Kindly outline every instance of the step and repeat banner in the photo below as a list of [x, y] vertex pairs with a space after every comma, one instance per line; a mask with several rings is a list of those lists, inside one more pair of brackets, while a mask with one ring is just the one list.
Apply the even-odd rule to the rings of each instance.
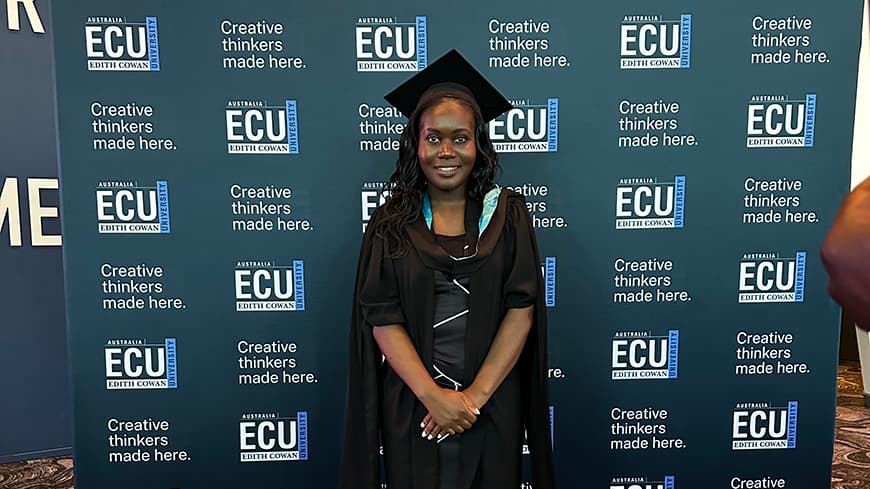
[[500, 183], [524, 194], [539, 238], [550, 320], [551, 413], [557, 476], [563, 486], [611, 488], [818, 488], [830, 485], [839, 309], [826, 296], [826, 278], [816, 250], [848, 185], [862, 3], [856, 0], [826, 4], [804, 0], [715, 4], [669, 1], [571, 5], [509, 1], [491, 5], [449, 1], [436, 6], [394, 1], [359, 3], [220, 2], [129, 4], [88, 0], [54, 6], [68, 306], [74, 390], [77, 488], [187, 488], [224, 487], [335, 487], [343, 423], [347, 337], [360, 232], [382, 199], [381, 186], [392, 170], [405, 121], [381, 96], [451, 48], [459, 48], [516, 106], [488, 126], [505, 171]]
[[10, 1], [0, 2], [0, 147], [0, 310], [0, 347], [0, 370], [3, 374], [0, 407], [0, 463], [23, 459], [71, 453], [72, 447], [72, 405], [70, 392], [62, 268], [56, 134], [50, 1]]

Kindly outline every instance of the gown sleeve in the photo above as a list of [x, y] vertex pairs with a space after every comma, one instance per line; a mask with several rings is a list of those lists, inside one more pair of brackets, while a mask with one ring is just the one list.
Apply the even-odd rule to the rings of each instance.
[[382, 239], [376, 236], [373, 230], [378, 215], [376, 211], [365, 234], [360, 251], [354, 290], [349, 338], [348, 359], [348, 375], [344, 427], [344, 437], [339, 482], [339, 489], [380, 489], [380, 429], [381, 395], [380, 380], [382, 366], [381, 353], [372, 334], [371, 324], [385, 325], [405, 321], [398, 303], [398, 294], [392, 262], [386, 260]]
[[508, 201], [506, 225], [509, 263], [504, 289], [504, 304], [506, 308], [520, 308], [534, 305], [533, 322], [518, 364], [523, 392], [522, 414], [530, 450], [533, 485], [534, 489], [555, 489], [555, 483], [551, 431], [551, 412], [549, 400], [547, 370], [547, 320], [543, 278], [540, 269], [539, 253], [533, 226], [522, 196], [512, 195]]
[[406, 321], [400, 302], [394, 259], [389, 256], [387, 252], [384, 239], [376, 236], [372, 236], [367, 239], [368, 245], [369, 260], [365, 269], [360, 268], [362, 285], [359, 294], [359, 303], [364, 321], [371, 326], [380, 326], [392, 324], [402, 324]]
[[538, 278], [540, 274], [540, 263], [531, 220], [525, 205], [521, 197], [510, 198], [507, 211], [506, 242], [508, 246], [508, 261], [507, 274], [504, 284], [504, 308], [523, 308], [535, 304], [539, 291]]
[[848, 315], [855, 318], [858, 325], [864, 329], [870, 329], [870, 177], [860, 184], [846, 197], [822, 246], [821, 252], [823, 262], [829, 274], [829, 292], [834, 299], [842, 305]]

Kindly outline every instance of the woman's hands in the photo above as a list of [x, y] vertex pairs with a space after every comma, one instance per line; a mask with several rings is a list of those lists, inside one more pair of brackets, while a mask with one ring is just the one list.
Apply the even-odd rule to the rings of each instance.
[[439, 387], [428, 396], [421, 400], [429, 412], [421, 424], [423, 437], [430, 439], [443, 437], [447, 435], [461, 433], [470, 428], [475, 423], [480, 412], [473, 400], [464, 392]]
[[534, 305], [523, 308], [508, 310], [502, 322], [487, 356], [473, 383], [464, 391], [460, 392], [438, 387], [430, 389], [425, 396], [417, 396], [429, 411], [421, 424], [423, 430], [422, 435], [430, 439], [463, 432], [471, 427], [480, 413], [480, 408], [484, 406], [515, 365], [521, 353], [533, 321]]

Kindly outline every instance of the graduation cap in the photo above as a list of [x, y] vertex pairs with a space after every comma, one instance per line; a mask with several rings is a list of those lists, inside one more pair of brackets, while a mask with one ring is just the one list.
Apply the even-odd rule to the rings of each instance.
[[391, 104], [408, 118], [414, 111], [422, 95], [429, 89], [442, 84], [446, 87], [458, 85], [468, 91], [476, 101], [481, 110], [484, 122], [488, 122], [513, 107], [502, 94], [456, 50], [453, 49], [410, 78], [384, 97]]

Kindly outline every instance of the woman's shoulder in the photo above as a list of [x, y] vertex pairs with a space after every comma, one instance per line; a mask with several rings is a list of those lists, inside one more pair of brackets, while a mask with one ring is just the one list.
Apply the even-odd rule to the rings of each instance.
[[504, 202], [505, 209], [508, 220], [512, 220], [523, 217], [528, 218], [528, 211], [524, 195], [511, 189], [503, 186], [500, 191], [500, 200]]
[[366, 224], [363, 241], [370, 243], [376, 239], [382, 239], [382, 232], [381, 227], [386, 214], [385, 205], [382, 204], [375, 208]]
[[403, 227], [399, 227], [397, 235], [392, 229], [392, 224], [388, 222], [395, 216], [391, 207], [386, 203], [379, 206], [373, 211], [364, 231], [363, 238], [363, 247], [376, 247], [382, 249], [386, 255], [393, 256], [397, 249], [401, 249], [401, 245], [398, 240], [408, 241]]
[[517, 192], [513, 190], [509, 187], [498, 187], [501, 196], [508, 198], [524, 198], [522, 194]]

